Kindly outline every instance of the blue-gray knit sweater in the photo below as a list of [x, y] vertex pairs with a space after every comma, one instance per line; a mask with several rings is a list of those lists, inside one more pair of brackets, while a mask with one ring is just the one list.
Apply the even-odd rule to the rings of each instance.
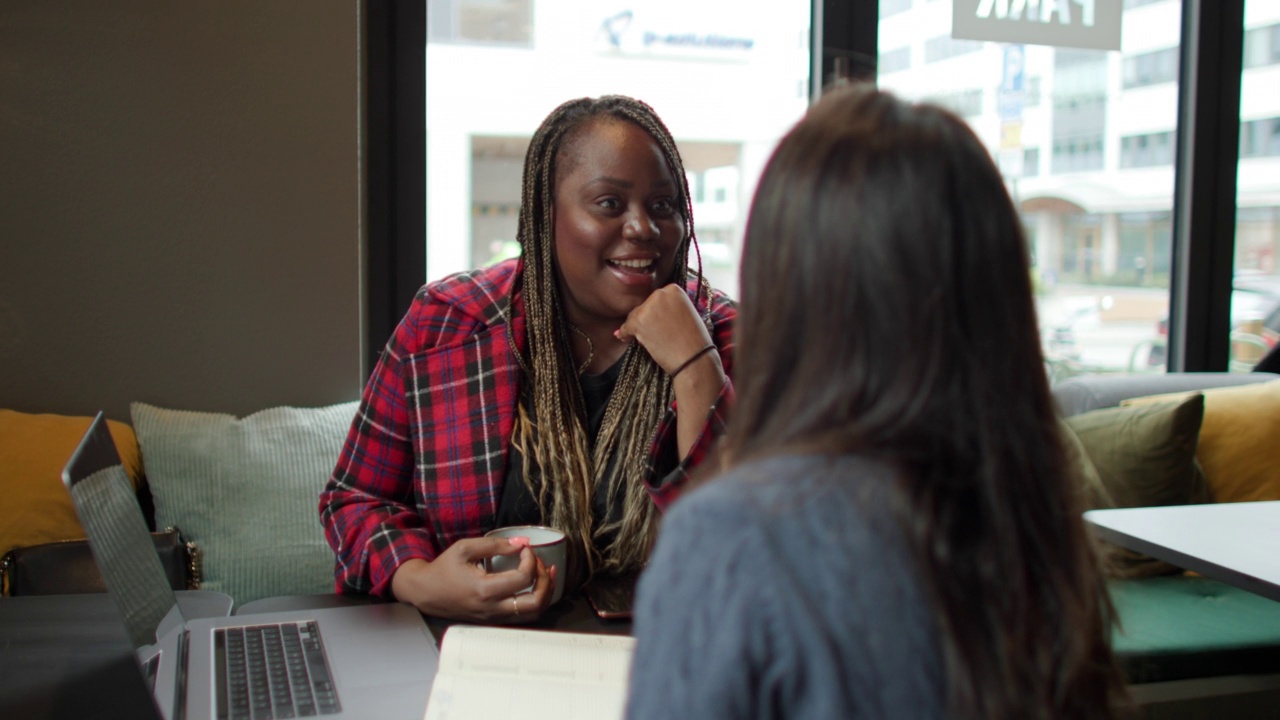
[[665, 517], [655, 552], [639, 586], [633, 630], [638, 640], [632, 671], [628, 718], [659, 718], [937, 718], [945, 716], [945, 684], [934, 621], [896, 521], [889, 510], [886, 488], [893, 478], [887, 467], [857, 458], [794, 455], [745, 465], [681, 498]]

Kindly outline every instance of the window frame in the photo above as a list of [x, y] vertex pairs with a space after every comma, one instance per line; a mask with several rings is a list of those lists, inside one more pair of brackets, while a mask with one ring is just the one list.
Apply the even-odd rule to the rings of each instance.
[[363, 137], [365, 185], [364, 209], [365, 225], [362, 251], [364, 289], [363, 312], [364, 324], [361, 373], [366, 378], [419, 288], [426, 282], [426, 104], [425, 100], [427, 23], [426, 1], [366, 0], [364, 7]]
[[1233, 285], [1245, 0], [1183, 0], [1175, 160], [1168, 372], [1227, 371], [1230, 353], [1230, 308]]

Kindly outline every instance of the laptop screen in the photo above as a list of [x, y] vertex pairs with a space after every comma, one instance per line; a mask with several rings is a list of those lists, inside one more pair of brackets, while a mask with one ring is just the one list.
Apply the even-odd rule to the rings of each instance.
[[130, 636], [137, 648], [155, 643], [161, 622], [169, 612], [177, 612], [177, 600], [157, 555], [133, 488], [122, 465], [102, 413], [98, 413], [64, 469], [63, 476], [103, 580], [124, 619]]

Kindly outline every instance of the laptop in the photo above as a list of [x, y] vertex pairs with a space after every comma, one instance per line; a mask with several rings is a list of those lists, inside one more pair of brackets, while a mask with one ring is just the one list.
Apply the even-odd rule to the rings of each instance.
[[[421, 720], [440, 657], [437, 643], [417, 609], [401, 603], [370, 603], [227, 616], [229, 597], [206, 591], [173, 591], [165, 577], [131, 485], [123, 469], [103, 414], [98, 412], [62, 473], [96, 562], [137, 650], [139, 669], [155, 700], [157, 715], [165, 720], [305, 717], [330, 718], [371, 717]], [[335, 601], [338, 597], [318, 596], [317, 600]]]

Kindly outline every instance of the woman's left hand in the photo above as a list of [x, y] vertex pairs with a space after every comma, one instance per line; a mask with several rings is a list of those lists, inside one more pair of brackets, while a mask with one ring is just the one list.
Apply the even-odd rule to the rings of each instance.
[[717, 350], [704, 351], [710, 345], [715, 347], [706, 326], [683, 288], [672, 283], [653, 292], [639, 307], [633, 309], [615, 336], [625, 342], [637, 341], [667, 373], [679, 372], [672, 381], [677, 409], [677, 445], [680, 458], [685, 458], [693, 447], [704, 427], [708, 413], [723, 389], [726, 379]]
[[622, 342], [639, 342], [657, 364], [670, 374], [677, 369], [687, 360], [712, 342], [705, 324], [683, 288], [675, 284], [670, 284], [656, 290], [639, 306], [632, 310], [615, 335]]

